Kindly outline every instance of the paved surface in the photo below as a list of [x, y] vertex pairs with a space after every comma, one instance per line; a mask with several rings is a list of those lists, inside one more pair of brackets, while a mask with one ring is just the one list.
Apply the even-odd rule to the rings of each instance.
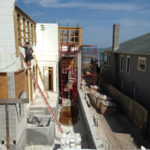
[[90, 110], [92, 114], [96, 114], [99, 119], [99, 124], [97, 128], [97, 130], [99, 133], [100, 138], [102, 141], [106, 150], [109, 149], [119, 150], [124, 149], [138, 149], [142, 146], [140, 145], [148, 146], [148, 144], [139, 134], [133, 125], [118, 111], [115, 115], [104, 116], [99, 112], [98, 112], [92, 107], [91, 106]]
[[[48, 101], [51, 107], [56, 107], [57, 106], [58, 98], [58, 94], [54, 92], [49, 92], [48, 90], [48, 94], [49, 96]], [[29, 106], [32, 107], [46, 107], [46, 106], [43, 99], [42, 98], [40, 94], [40, 93], [37, 92], [36, 96], [35, 97], [33, 105]]]

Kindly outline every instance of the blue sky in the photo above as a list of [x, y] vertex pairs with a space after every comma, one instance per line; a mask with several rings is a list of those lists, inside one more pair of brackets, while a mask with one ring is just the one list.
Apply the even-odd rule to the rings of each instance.
[[108, 47], [112, 45], [112, 28], [113, 24], [120, 24], [120, 40], [121, 42], [135, 37], [146, 33], [150, 32], [150, 0], [18, 0], [17, 5], [22, 9], [37, 22], [50, 23], [56, 22], [64, 26], [68, 24], [70, 26], [76, 26], [78, 23], [83, 29], [83, 44], [97, 44], [100, 48]]

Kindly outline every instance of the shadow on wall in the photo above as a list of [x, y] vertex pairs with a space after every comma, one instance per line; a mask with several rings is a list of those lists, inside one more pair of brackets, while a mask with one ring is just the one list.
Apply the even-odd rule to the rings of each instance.
[[107, 92], [113, 99], [118, 105], [120, 109], [129, 120], [140, 129], [143, 131], [141, 132], [145, 132], [147, 126], [148, 112], [145, 108], [136, 102], [132, 99], [122, 93], [117, 89], [110, 84], [105, 81], [102, 78], [101, 80], [101, 84], [103, 87]]

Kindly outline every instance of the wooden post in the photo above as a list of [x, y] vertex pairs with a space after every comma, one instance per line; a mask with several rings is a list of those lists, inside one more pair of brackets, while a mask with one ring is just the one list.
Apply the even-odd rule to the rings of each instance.
[[10, 140], [9, 127], [9, 111], [8, 104], [6, 104], [5, 107], [6, 121], [6, 130], [7, 144], [7, 149], [11, 148], [10, 147]]
[[12, 105], [21, 104], [25, 103], [29, 103], [29, 99], [7, 99], [3, 98], [1, 99], [0, 100], [0, 105], [5, 105], [5, 109], [6, 121], [6, 131], [7, 145], [7, 149], [11, 148], [10, 147], [10, 137], [9, 122], [9, 107], [7, 106]]

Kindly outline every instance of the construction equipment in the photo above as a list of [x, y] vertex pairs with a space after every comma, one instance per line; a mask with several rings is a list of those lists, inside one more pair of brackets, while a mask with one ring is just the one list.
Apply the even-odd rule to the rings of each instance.
[[45, 83], [43, 78], [42, 75], [41, 71], [39, 66], [35, 55], [34, 54], [34, 59], [36, 63], [38, 71], [39, 71], [40, 78], [43, 84], [45, 93], [46, 93], [47, 97], [48, 98], [49, 98], [46, 87], [45, 88]]
[[26, 62], [24, 57], [22, 53], [20, 53], [20, 55], [22, 58], [24, 62], [27, 67], [27, 69], [28, 69], [30, 74], [32, 77], [33, 81], [35, 84], [35, 85], [38, 89], [40, 93], [40, 94], [44, 101], [50, 113], [51, 113], [52, 117], [54, 120], [57, 126], [61, 133], [63, 133], [63, 131], [58, 121], [56, 116], [48, 102], [47, 98], [46, 98], [41, 89], [34, 75], [34, 74], [29, 67]]

